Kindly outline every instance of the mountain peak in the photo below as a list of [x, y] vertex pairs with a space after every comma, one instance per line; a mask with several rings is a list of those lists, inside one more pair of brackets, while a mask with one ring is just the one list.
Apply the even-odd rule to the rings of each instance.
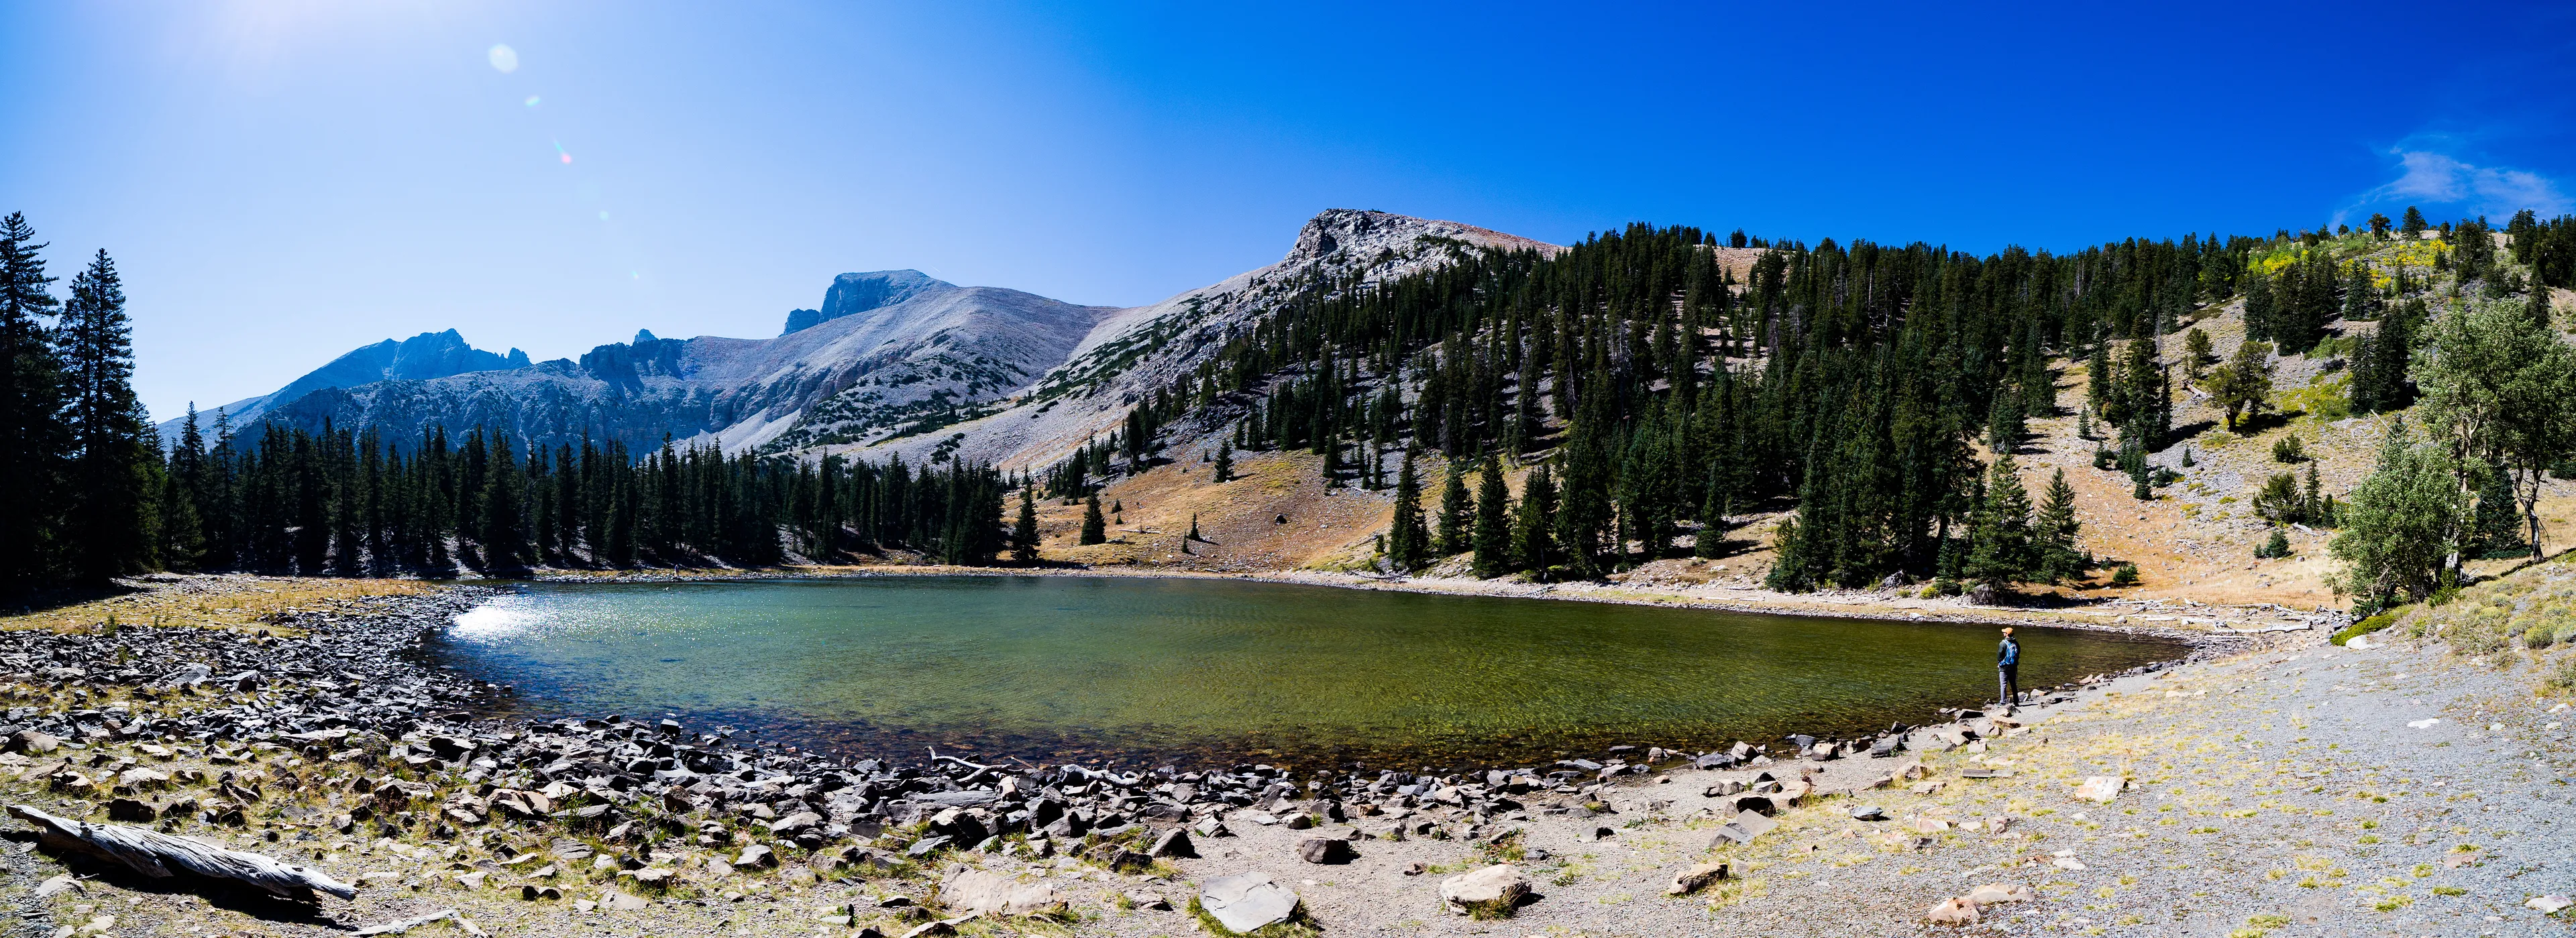
[[916, 270], [902, 269], [882, 271], [842, 273], [833, 280], [819, 309], [790, 311], [781, 335], [789, 334], [842, 317], [899, 303], [927, 293], [959, 289], [954, 285], [938, 280]]

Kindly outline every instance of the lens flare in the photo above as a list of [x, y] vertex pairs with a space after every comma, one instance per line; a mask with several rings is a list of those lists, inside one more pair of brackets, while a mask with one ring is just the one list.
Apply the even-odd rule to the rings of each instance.
[[559, 156], [561, 163], [568, 165], [573, 162], [572, 158], [567, 151], [566, 152], [558, 140], [554, 144]]
[[524, 100], [525, 107], [534, 108], [540, 105], [540, 96], [531, 95]]
[[488, 50], [487, 57], [492, 67], [503, 73], [510, 73], [515, 71], [519, 64], [518, 55], [513, 48], [505, 44], [496, 44]]

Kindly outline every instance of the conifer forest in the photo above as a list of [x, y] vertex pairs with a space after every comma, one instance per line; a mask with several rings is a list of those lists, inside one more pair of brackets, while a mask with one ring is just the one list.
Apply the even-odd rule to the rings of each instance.
[[[2078, 547], [2078, 504], [2064, 477], [2025, 482], [2014, 461], [2030, 420], [2076, 415], [2097, 448], [2093, 463], [2146, 499], [2171, 479], [2147, 458], [2275, 408], [2271, 361], [2329, 355], [2350, 375], [2338, 405], [2357, 413], [2406, 411], [2368, 482], [2338, 495], [2288, 471], [2265, 486], [2260, 511], [2275, 522], [2343, 529], [2344, 587], [2365, 605], [2431, 594], [2458, 554], [2536, 551], [2539, 479], [2568, 467], [2575, 379], [2545, 289], [2576, 284], [2576, 219], [2430, 222], [2412, 212], [2358, 229], [2121, 239], [2063, 254], [2013, 248], [1980, 257], [1930, 244], [1777, 240], [1643, 224], [1597, 234], [1558, 253], [1452, 248], [1450, 263], [1386, 282], [1313, 279], [1130, 410], [1122, 425], [1052, 465], [1007, 471], [942, 455], [914, 466], [678, 441], [640, 452], [616, 442], [533, 446], [487, 427], [454, 426], [396, 438], [373, 426], [246, 425], [192, 412], [165, 443], [131, 393], [131, 329], [115, 262], [100, 250], [64, 280], [29, 222], [12, 214], [0, 234], [0, 489], [9, 492], [0, 573], [18, 591], [158, 570], [234, 570], [339, 576], [798, 563], [898, 550], [950, 565], [1041, 562], [1031, 503], [1091, 500], [1083, 543], [1097, 536], [1099, 486], [1165, 461], [1212, 459], [1221, 483], [1235, 459], [1257, 451], [1314, 453], [1326, 483], [1393, 498], [1382, 556], [1398, 572], [1469, 554], [1475, 575], [1588, 580], [1661, 556], [1722, 556], [1734, 539], [1772, 537], [1771, 589], [1804, 591], [1921, 580], [1991, 588], [2118, 574]], [[2212, 349], [2194, 312], [2240, 305], [2246, 338], [2238, 349]], [[2176, 426], [2176, 400], [2198, 393], [2224, 407], [2226, 427]], [[1761, 507], [1795, 509], [1771, 531], [1736, 531], [1729, 520]]]

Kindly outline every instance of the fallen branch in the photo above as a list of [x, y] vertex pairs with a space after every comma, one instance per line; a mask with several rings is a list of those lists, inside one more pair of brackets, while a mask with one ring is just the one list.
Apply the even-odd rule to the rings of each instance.
[[935, 747], [928, 747], [933, 762], [942, 761], [951, 762], [971, 769], [988, 771], [1000, 768], [1000, 766], [978, 764], [958, 757], [941, 755], [937, 753]]
[[458, 908], [450, 908], [439, 912], [385, 923], [358, 929], [353, 932], [353, 936], [400, 935], [412, 929], [444, 920], [462, 920]]
[[316, 890], [347, 900], [354, 898], [357, 889], [310, 868], [285, 864], [264, 855], [231, 850], [192, 838], [167, 835], [139, 827], [91, 823], [55, 816], [30, 806], [11, 805], [6, 809], [11, 816], [39, 824], [42, 844], [52, 848], [77, 850], [124, 866], [153, 879], [174, 877], [173, 867], [203, 877], [235, 881], [290, 900], [313, 901]]

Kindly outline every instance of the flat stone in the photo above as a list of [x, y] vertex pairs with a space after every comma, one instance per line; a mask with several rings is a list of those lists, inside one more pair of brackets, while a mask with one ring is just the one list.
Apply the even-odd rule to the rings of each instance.
[[1239, 933], [1248, 933], [1265, 926], [1286, 921], [1293, 917], [1299, 907], [1299, 897], [1295, 892], [1274, 883], [1268, 873], [1246, 872], [1207, 880], [1203, 885], [1199, 898], [1201, 907], [1227, 929]]
[[2035, 902], [2040, 897], [2032, 887], [2022, 884], [1988, 884], [1980, 886], [1964, 898], [1980, 907], [2015, 902]]
[[1062, 915], [1067, 909], [1067, 902], [1054, 885], [1046, 881], [1022, 882], [994, 873], [972, 869], [959, 871], [940, 885], [939, 898], [948, 908], [976, 914], [1019, 916]]
[[1712, 847], [1722, 842], [1744, 844], [1778, 827], [1778, 822], [1768, 817], [1752, 811], [1741, 811], [1735, 817], [1719, 827], [1711, 843]]

